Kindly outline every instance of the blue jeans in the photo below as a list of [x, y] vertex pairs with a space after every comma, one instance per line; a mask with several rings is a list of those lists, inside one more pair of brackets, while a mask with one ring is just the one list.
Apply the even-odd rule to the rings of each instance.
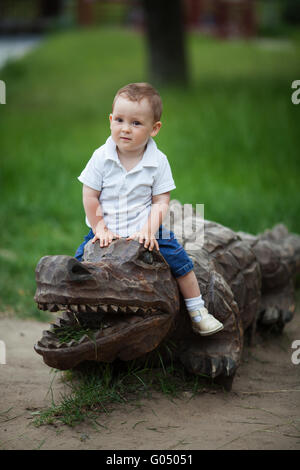
[[[161, 225], [159, 229], [156, 237], [159, 245], [160, 251], [163, 256], [170, 267], [173, 275], [176, 278], [180, 277], [186, 274], [192, 270], [194, 266], [192, 261], [189, 257], [184, 249], [179, 243], [175, 237], [174, 233], [171, 231], [166, 229]], [[82, 261], [83, 254], [86, 243], [94, 237], [93, 231], [91, 229], [88, 234], [84, 237], [84, 241], [78, 248], [75, 253], [75, 257], [78, 261]]]

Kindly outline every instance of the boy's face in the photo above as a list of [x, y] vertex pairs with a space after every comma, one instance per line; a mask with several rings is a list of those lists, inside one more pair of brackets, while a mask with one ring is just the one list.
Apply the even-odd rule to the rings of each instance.
[[112, 137], [121, 153], [129, 155], [137, 156], [143, 153], [144, 149], [149, 137], [154, 137], [158, 133], [161, 126], [161, 121], [153, 122], [153, 113], [150, 104], [146, 98], [142, 99], [140, 102], [132, 101], [121, 95], [116, 100], [112, 114], [109, 115], [111, 133]]

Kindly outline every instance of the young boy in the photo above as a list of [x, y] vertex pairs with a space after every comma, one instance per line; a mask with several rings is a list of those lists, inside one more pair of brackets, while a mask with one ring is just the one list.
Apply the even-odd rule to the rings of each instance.
[[137, 240], [151, 251], [155, 248], [160, 251], [169, 265], [185, 300], [186, 306], [192, 321], [193, 330], [201, 335], [210, 335], [223, 329], [223, 324], [207, 312], [200, 292], [198, 282], [193, 270], [193, 263], [183, 248], [174, 237], [174, 233], [163, 228], [162, 223], [168, 209], [170, 198], [170, 192], [175, 186], [167, 157], [159, 151], [153, 139], [158, 133], [161, 127], [162, 102], [159, 93], [148, 83], [132, 83], [120, 89], [114, 99], [111, 113], [109, 117], [111, 133], [105, 144], [96, 150], [78, 179], [83, 183], [83, 203], [86, 215], [86, 223], [91, 229], [74, 256], [81, 261], [85, 244], [91, 239], [95, 243], [98, 239], [101, 247], [108, 246], [113, 239], [124, 237], [128, 240]]

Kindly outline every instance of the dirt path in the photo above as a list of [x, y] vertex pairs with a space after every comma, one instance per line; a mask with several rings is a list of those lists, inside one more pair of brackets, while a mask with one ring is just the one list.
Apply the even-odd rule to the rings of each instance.
[[188, 391], [179, 399], [170, 399], [156, 393], [151, 400], [146, 399], [137, 404], [116, 405], [110, 414], [101, 416], [99, 421], [104, 427], [96, 428], [89, 424], [83, 424], [73, 428], [62, 425], [56, 427], [48, 425], [37, 428], [32, 425], [33, 413], [49, 405], [52, 399], [51, 390], [55, 402], [59, 401], [59, 397], [65, 386], [59, 381], [60, 373], [53, 373], [33, 350], [33, 345], [41, 336], [42, 330], [47, 329], [49, 324], [0, 317], [0, 339], [6, 343], [6, 365], [0, 365], [0, 449], [129, 449], [180, 450], [203, 449], [300, 449], [300, 366], [292, 363], [291, 358], [293, 351], [291, 347], [293, 341], [300, 338], [300, 313], [298, 313], [280, 338], [257, 344], [255, 348], [245, 348], [243, 362], [237, 373], [231, 393], [208, 389], [192, 398]]

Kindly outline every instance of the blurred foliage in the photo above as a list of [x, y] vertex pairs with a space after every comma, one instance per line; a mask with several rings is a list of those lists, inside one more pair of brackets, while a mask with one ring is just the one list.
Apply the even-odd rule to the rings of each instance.
[[[289, 25], [296, 26], [300, 24], [300, 0], [253, 0], [254, 6], [256, 13], [258, 29], [258, 34], [276, 36], [285, 35], [288, 31]], [[120, 26], [128, 25], [134, 27], [142, 27], [143, 21], [143, 6], [141, 0], [126, 0], [122, 1], [98, 0], [90, 0], [86, 5], [86, 9], [91, 11], [92, 21], [93, 25], [110, 26]], [[5, 22], [13, 22], [14, 19], [19, 24], [18, 28], [30, 31], [32, 24], [31, 20], [36, 19], [38, 25], [42, 12], [42, 0], [1, 0], [0, 15], [1, 19]], [[61, 0], [59, 9], [59, 13], [57, 17], [53, 16], [43, 23], [41, 28], [47, 31], [59, 30], [74, 27], [78, 27], [78, 0]], [[215, 21], [214, 16], [214, 0], [207, 2], [202, 2], [202, 7], [205, 9], [204, 16], [213, 25]], [[186, 0], [187, 3], [185, 9], [187, 11], [193, 7], [188, 7], [189, 0]], [[232, 14], [232, 22], [236, 15]], [[49, 0], [48, 4], [54, 3]]]
[[1, 8], [0, 6], [1, 17], [7, 19], [17, 18], [22, 19], [31, 19], [37, 17], [39, 14], [40, 8], [38, 0], [1, 0]]
[[283, 11], [283, 19], [288, 23], [294, 25], [300, 25], [300, 0], [284, 0]]

